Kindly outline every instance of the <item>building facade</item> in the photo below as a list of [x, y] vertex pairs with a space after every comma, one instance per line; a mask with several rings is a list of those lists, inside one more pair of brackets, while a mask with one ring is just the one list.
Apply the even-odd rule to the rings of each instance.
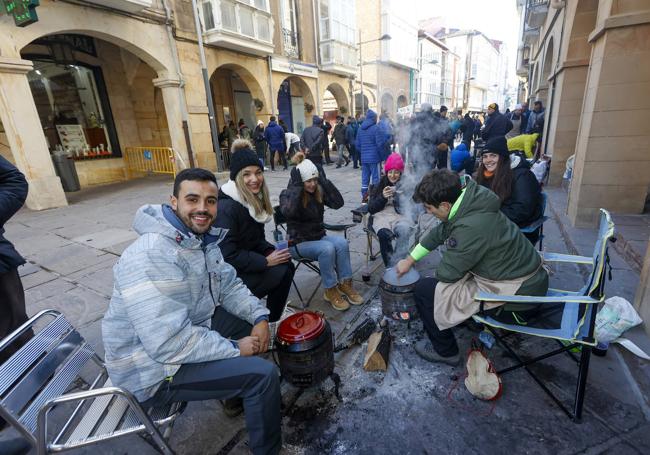
[[484, 112], [490, 103], [496, 102], [505, 110], [505, 101], [507, 90], [507, 50], [504, 43], [490, 39], [480, 31], [474, 30], [443, 30], [436, 35], [453, 53], [459, 56], [460, 62], [456, 83], [457, 87], [457, 97], [460, 102], [459, 109], [472, 112]]
[[[357, 0], [357, 16], [358, 42], [362, 43], [360, 49], [361, 56], [355, 84], [355, 113], [362, 113], [368, 108], [394, 116], [397, 110], [410, 104], [414, 93], [414, 74], [417, 67], [418, 33], [417, 24], [404, 16], [400, 2], [393, 0]], [[361, 91], [361, 82], [363, 78], [363, 95]]]
[[442, 104], [451, 109], [458, 109], [457, 88], [457, 78], [460, 62], [459, 56], [450, 51], [445, 44], [424, 30], [420, 30], [418, 38], [418, 69], [416, 79], [415, 101], [416, 107], [424, 103], [431, 104], [434, 109], [439, 109]]
[[[42, 0], [36, 8], [39, 20], [19, 27], [14, 16], [0, 15], [0, 153], [17, 164], [30, 183], [27, 207], [41, 209], [66, 205], [66, 198], [52, 162], [52, 154], [65, 151], [74, 156], [81, 187], [128, 179], [124, 155], [130, 147], [169, 147], [173, 152], [173, 164], [178, 169], [194, 166], [217, 170], [217, 157], [213, 146], [206, 89], [203, 81], [196, 23], [191, 2], [180, 0], [98, 0], [76, 3]], [[259, 120], [267, 123], [271, 115], [279, 116], [290, 130], [300, 133], [311, 121], [312, 114], [323, 114], [326, 100], [337, 113], [350, 112], [352, 84], [356, 71], [356, 3], [339, 0], [197, 0], [212, 105], [218, 130], [241, 119], [252, 129]]]

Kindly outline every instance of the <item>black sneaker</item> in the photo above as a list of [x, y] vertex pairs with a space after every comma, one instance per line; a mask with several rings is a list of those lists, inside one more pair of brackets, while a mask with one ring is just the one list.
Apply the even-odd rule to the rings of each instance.
[[243, 399], [238, 397], [229, 399], [222, 401], [223, 408], [224, 412], [228, 417], [233, 418], [239, 415], [243, 412]]

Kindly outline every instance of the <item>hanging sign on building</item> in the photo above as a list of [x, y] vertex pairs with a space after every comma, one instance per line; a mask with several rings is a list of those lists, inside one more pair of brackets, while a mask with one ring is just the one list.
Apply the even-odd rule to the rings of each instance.
[[318, 78], [318, 71], [317, 67], [309, 65], [298, 63], [291, 61], [275, 57], [271, 58], [271, 66], [273, 71], [293, 74], [299, 76], [314, 78]]
[[38, 17], [36, 11], [36, 7], [39, 6], [39, 0], [0, 0], [0, 15], [5, 14], [13, 16], [15, 24], [18, 26], [23, 27], [38, 21]]

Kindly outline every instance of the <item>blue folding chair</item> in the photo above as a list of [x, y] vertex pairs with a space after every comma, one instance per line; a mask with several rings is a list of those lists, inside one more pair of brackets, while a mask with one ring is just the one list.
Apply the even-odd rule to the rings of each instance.
[[[615, 227], [610, 215], [606, 210], [601, 209], [599, 234], [592, 257], [586, 257], [563, 254], [545, 253], [544, 260], [551, 262], [564, 262], [582, 264], [591, 264], [592, 270], [588, 279], [581, 289], [577, 292], [550, 289], [545, 297], [525, 296], [507, 296], [480, 292], [474, 297], [481, 303], [481, 310], [473, 319], [483, 324], [495, 337], [498, 343], [502, 346], [517, 360], [517, 364], [496, 372], [502, 374], [523, 367], [542, 388], [568, 416], [578, 423], [581, 419], [591, 350], [597, 343], [594, 334], [595, 319], [598, 306], [605, 298], [604, 288], [606, 272], [609, 266], [609, 277], [611, 281], [611, 267], [609, 263], [608, 242], [615, 241]], [[567, 351], [579, 366], [573, 411], [569, 411], [564, 405], [529, 368], [531, 364]], [[518, 308], [530, 308], [532, 304], [541, 307], [540, 316], [545, 318], [545, 314], [563, 304], [560, 328], [542, 328], [530, 326], [531, 321], [526, 325], [505, 323], [487, 315], [483, 310], [484, 302], [505, 302], [504, 311], [516, 313]], [[528, 360], [523, 360], [504, 340], [509, 334], [501, 334], [495, 329], [554, 339], [560, 343], [560, 348]], [[577, 348], [581, 349], [580, 359], [575, 357], [569, 352]]]
[[539, 228], [539, 237], [537, 242], [539, 245], [539, 251], [543, 251], [543, 241], [544, 235], [543, 230], [544, 222], [549, 218], [545, 214], [546, 207], [547, 203], [547, 194], [542, 191], [541, 196], [542, 213], [541, 217], [536, 220], [528, 226], [520, 228], [520, 232], [524, 234], [530, 234], [534, 233]]

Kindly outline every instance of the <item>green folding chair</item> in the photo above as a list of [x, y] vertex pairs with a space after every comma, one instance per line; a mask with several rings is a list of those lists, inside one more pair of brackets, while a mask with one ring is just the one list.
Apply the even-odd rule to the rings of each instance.
[[[615, 241], [615, 227], [610, 215], [606, 210], [601, 209], [599, 233], [592, 257], [547, 253], [543, 255], [545, 261], [590, 264], [592, 268], [591, 273], [582, 288], [577, 292], [549, 289], [547, 296], [507, 296], [480, 292], [475, 297], [481, 304], [481, 311], [473, 318], [493, 334], [499, 345], [503, 346], [516, 360], [517, 364], [496, 372], [503, 374], [523, 367], [564, 412], [577, 423], [581, 421], [591, 350], [598, 343], [594, 336], [595, 319], [599, 304], [605, 300], [604, 286], [607, 268], [611, 280], [611, 267], [609, 263], [608, 247], [609, 241]], [[578, 363], [578, 375], [572, 412], [567, 408], [529, 367], [534, 363], [566, 352]], [[499, 321], [488, 315], [482, 310], [485, 302], [506, 302], [502, 310], [514, 313], [533, 306], [540, 308], [539, 321], [543, 322], [546, 315], [561, 308], [561, 321], [559, 327], [549, 328], [532, 327], [532, 322], [512, 324]], [[558, 340], [560, 345], [558, 349], [525, 361], [506, 343], [505, 338], [513, 332]], [[581, 351], [579, 359], [569, 351], [577, 349]], [[500, 330], [511, 333], [500, 334]]]

